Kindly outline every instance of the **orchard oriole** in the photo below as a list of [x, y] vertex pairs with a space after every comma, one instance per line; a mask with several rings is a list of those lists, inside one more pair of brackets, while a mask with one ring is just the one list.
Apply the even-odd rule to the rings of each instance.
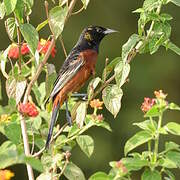
[[50, 125], [49, 131], [46, 143], [46, 149], [47, 147], [48, 149], [51, 138], [53, 130], [54, 125], [56, 120], [59, 108], [63, 105], [64, 101], [66, 102], [66, 116], [69, 123], [71, 126], [71, 118], [68, 109], [67, 102], [68, 94], [75, 92], [77, 92], [85, 83], [92, 74], [95, 74], [95, 65], [96, 63], [99, 50], [99, 46], [101, 41], [106, 35], [117, 31], [98, 26], [90, 26], [86, 28], [85, 28], [81, 34], [78, 41], [71, 51], [70, 53], [64, 62], [54, 83], [54, 86], [48, 100], [52, 100], [53, 103], [51, 120]]

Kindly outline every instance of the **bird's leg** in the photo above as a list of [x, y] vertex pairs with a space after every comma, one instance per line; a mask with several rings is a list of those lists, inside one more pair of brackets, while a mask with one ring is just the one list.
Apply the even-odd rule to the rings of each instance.
[[69, 125], [70, 126], [72, 126], [72, 119], [70, 113], [68, 109], [68, 101], [66, 99], [65, 103], [66, 107], [66, 118]]
[[88, 95], [85, 93], [74, 93], [70, 96], [73, 97], [78, 97], [79, 99], [79, 96], [82, 100], [87, 101], [88, 99]]

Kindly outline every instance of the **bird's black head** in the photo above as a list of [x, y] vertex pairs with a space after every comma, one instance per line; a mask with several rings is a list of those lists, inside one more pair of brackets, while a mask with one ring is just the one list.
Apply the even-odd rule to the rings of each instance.
[[98, 26], [90, 26], [86, 28], [85, 28], [81, 34], [78, 41], [76, 45], [77, 46], [83, 50], [86, 49], [93, 49], [98, 51], [99, 45], [102, 39], [107, 35], [114, 32], [118, 32], [117, 31], [110, 29]]

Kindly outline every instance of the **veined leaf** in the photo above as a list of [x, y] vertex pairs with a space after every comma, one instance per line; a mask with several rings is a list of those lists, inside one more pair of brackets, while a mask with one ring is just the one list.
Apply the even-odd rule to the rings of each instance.
[[58, 6], [54, 7], [54, 8], [50, 10], [49, 15], [49, 21], [51, 29], [56, 39], [57, 39], [59, 35], [60, 35], [63, 30], [66, 17], [68, 12], [68, 8], [66, 7], [64, 8]]
[[146, 131], [141, 131], [137, 133], [127, 141], [125, 145], [124, 150], [125, 155], [127, 155], [128, 152], [145, 143], [152, 139], [152, 135]]
[[161, 175], [157, 170], [151, 171], [150, 169], [146, 169], [142, 175], [141, 179], [144, 180], [161, 180]]
[[167, 128], [167, 131], [175, 135], [179, 135], [180, 137], [180, 124], [173, 122], [168, 123], [165, 127]]
[[172, 3], [178, 6], [180, 6], [180, 0], [170, 0]]
[[96, 172], [96, 173], [90, 176], [89, 180], [110, 180], [110, 179], [106, 173], [102, 172]]
[[9, 36], [10, 40], [12, 40], [16, 38], [17, 34], [16, 26], [15, 22], [15, 18], [13, 17], [8, 18], [5, 22], [6, 30]]
[[5, 7], [4, 2], [0, 2], [0, 19], [3, 19], [5, 15]]
[[103, 90], [102, 94], [102, 98], [104, 103], [106, 107], [114, 116], [115, 117], [116, 117], [121, 107], [121, 101], [123, 94], [122, 88], [121, 90], [117, 85], [112, 85], [114, 86], [108, 86]]
[[64, 173], [65, 177], [69, 180], [78, 180], [76, 179], [81, 180], [85, 180], [85, 177], [81, 169], [73, 163], [71, 162], [70, 161], [67, 165], [67, 167], [65, 169]]
[[76, 140], [82, 151], [90, 158], [90, 157], [92, 154], [94, 150], [94, 142], [92, 138], [90, 136], [86, 135], [81, 135], [77, 137]]
[[166, 49], [170, 49], [176, 53], [176, 54], [180, 55], [180, 48], [173, 43], [172, 42], [168, 42], [168, 43], [169, 44], [165, 45]]
[[16, 6], [17, 0], [4, 0], [4, 4], [6, 9], [6, 15], [8, 15], [13, 12]]
[[129, 54], [132, 50], [136, 44], [139, 40], [139, 36], [136, 34], [132, 34], [134, 35], [131, 35], [127, 42], [123, 45], [122, 50], [122, 59], [124, 63], [126, 62]]
[[30, 24], [23, 24], [21, 25], [20, 26], [20, 30], [23, 36], [29, 47], [32, 54], [35, 55], [36, 50], [38, 45], [39, 37], [37, 32], [35, 28]]
[[167, 158], [174, 162], [178, 167], [179, 169], [180, 167], [180, 152], [174, 151], [169, 151], [168, 153], [167, 151], [166, 158]]

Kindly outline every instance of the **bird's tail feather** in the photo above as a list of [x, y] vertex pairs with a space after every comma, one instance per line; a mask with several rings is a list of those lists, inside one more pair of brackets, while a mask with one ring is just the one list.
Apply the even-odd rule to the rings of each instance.
[[46, 142], [45, 148], [47, 148], [45, 149], [49, 148], [50, 141], [52, 136], [54, 124], [55, 124], [57, 117], [58, 111], [60, 107], [60, 103], [58, 102], [59, 103], [55, 106], [53, 108], [51, 119], [50, 126], [47, 139]]

